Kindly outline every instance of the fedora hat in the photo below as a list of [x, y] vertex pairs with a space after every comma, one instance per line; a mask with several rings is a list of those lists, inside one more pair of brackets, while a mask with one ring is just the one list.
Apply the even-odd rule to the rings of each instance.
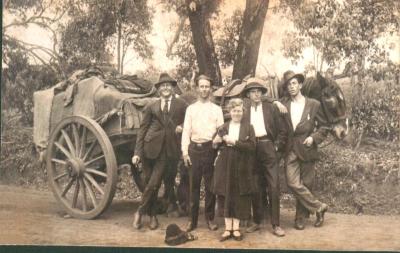
[[201, 80], [208, 80], [211, 84], [211, 86], [214, 84], [213, 79], [208, 76], [204, 74], [199, 75], [196, 79], [196, 83], [195, 81], [196, 86], [198, 86], [198, 82]]
[[159, 85], [163, 84], [164, 83], [171, 83], [173, 87], [177, 85], [177, 81], [169, 76], [167, 73], [161, 73], [159, 79], [159, 81], [153, 85], [158, 89]]
[[181, 230], [178, 225], [174, 224], [169, 224], [166, 229], [165, 242], [167, 244], [171, 246], [174, 246], [182, 244], [188, 241], [191, 241], [196, 239], [196, 237], [189, 233]]
[[268, 90], [263, 84], [264, 82], [263, 80], [258, 78], [252, 77], [247, 79], [247, 83], [245, 87], [244, 87], [242, 92], [242, 96], [246, 96], [247, 92], [251, 89], [252, 89], [256, 88], [261, 90], [264, 95]]
[[288, 83], [291, 79], [296, 78], [298, 79], [299, 83], [303, 83], [305, 79], [304, 75], [299, 73], [296, 74], [294, 71], [290, 70], [284, 72], [283, 77], [283, 86], [285, 90], [286, 88]]

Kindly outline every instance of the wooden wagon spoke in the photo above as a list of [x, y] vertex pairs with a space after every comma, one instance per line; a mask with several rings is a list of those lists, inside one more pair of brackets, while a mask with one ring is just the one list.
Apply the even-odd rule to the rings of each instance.
[[104, 158], [106, 156], [102, 155], [100, 156], [99, 156], [87, 162], [85, 162], [85, 166], [87, 166], [92, 163], [99, 160]]
[[97, 143], [97, 140], [96, 140], [92, 142], [85, 154], [83, 158], [82, 159], [82, 160], [86, 160], [87, 157], [90, 156], [90, 155], [94, 148]]
[[89, 194], [90, 198], [92, 201], [94, 208], [98, 207], [97, 206], [97, 203], [95, 195], [90, 185], [89, 186], [89, 181], [88, 183], [87, 179], [83, 178], [84, 186], [85, 184], [86, 189], [88, 189]]
[[67, 165], [66, 161], [54, 158], [51, 159], [51, 160], [56, 163], [64, 165]]
[[86, 173], [84, 175], [86, 179], [88, 179], [89, 182], [103, 195], [104, 195], [104, 191], [103, 190], [96, 181], [90, 174]]
[[74, 139], [75, 149], [75, 155], [78, 156], [79, 154], [80, 147], [79, 136], [76, 124], [72, 124], [72, 131]]
[[86, 142], [87, 132], [87, 128], [83, 126], [82, 125], [83, 130], [82, 128], [82, 135], [80, 139], [81, 140], [80, 144], [80, 148], [78, 154], [79, 157], [82, 157], [83, 153], [85, 150]]
[[75, 179], [76, 178], [71, 178], [67, 185], [64, 189], [62, 193], [61, 194], [62, 197], [64, 197], [71, 187]]
[[61, 178], [69, 174], [67, 173], [63, 173], [59, 175], [54, 178], [53, 180], [56, 181]]
[[70, 151], [73, 156], [76, 156], [76, 152], [71, 140], [68, 135], [66, 131], [63, 129], [61, 130], [63, 137], [64, 135], [64, 139], [66, 140], [68, 147]]
[[76, 186], [75, 186], [73, 198], [72, 203], [72, 208], [76, 208], [76, 205], [77, 201], [80, 188], [80, 183], [78, 179], [76, 179]]
[[68, 159], [72, 160], [73, 158], [70, 152], [65, 149], [60, 143], [56, 142], [53, 143], [63, 152], [65, 156], [67, 156]]
[[87, 211], [87, 200], [86, 191], [86, 187], [84, 183], [82, 178], [80, 178], [79, 181], [82, 188], [83, 202], [82, 201], [83, 205], [83, 211]]
[[92, 168], [86, 168], [86, 172], [92, 173], [103, 177], [107, 178], [107, 174], [105, 173]]

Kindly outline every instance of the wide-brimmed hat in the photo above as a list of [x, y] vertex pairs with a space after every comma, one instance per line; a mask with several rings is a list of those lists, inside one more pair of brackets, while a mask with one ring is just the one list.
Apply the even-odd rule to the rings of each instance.
[[188, 241], [191, 241], [196, 239], [196, 237], [189, 233], [181, 230], [178, 225], [174, 224], [169, 224], [166, 229], [165, 243], [171, 246], [174, 246], [182, 244]]
[[195, 80], [196, 87], [197, 85], [198, 87], [198, 82], [201, 80], [207, 80], [211, 83], [211, 87], [212, 86], [214, 82], [213, 83], [213, 79], [208, 76], [204, 74], [202, 74], [198, 76]]
[[153, 85], [158, 89], [159, 85], [163, 84], [164, 83], [170, 83], [174, 86], [178, 85], [177, 84], [177, 81], [169, 76], [167, 73], [161, 73], [159, 79], [159, 81]]
[[288, 83], [291, 79], [296, 78], [298, 79], [299, 83], [303, 83], [305, 79], [304, 75], [299, 73], [295, 73], [295, 72], [291, 70], [287, 70], [289, 71], [284, 72], [283, 77], [283, 86], [285, 90], [286, 88]]
[[246, 82], [247, 82], [246, 86], [244, 87], [242, 92], [242, 96], [246, 96], [247, 92], [251, 89], [252, 89], [256, 88], [261, 90], [264, 95], [268, 90], [263, 84], [264, 84], [264, 81], [261, 79], [253, 77], [249, 78], [248, 78]]

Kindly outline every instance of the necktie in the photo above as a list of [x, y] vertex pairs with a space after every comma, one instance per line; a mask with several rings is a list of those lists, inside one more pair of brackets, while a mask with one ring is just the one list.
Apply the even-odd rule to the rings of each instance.
[[257, 111], [257, 108], [259, 104], [254, 104], [256, 105], [253, 105], [254, 110]]
[[164, 103], [163, 112], [165, 120], [166, 119], [168, 115], [168, 106], [169, 100], [165, 100]]

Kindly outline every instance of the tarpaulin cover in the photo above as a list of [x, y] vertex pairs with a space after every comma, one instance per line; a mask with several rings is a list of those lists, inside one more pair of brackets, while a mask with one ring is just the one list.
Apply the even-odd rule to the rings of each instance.
[[[34, 93], [34, 97], [35, 101], [34, 106], [34, 143], [39, 146], [46, 147], [50, 132], [61, 120], [69, 116], [76, 115], [86, 116], [93, 119], [97, 119], [103, 115], [115, 109], [123, 109], [124, 103], [130, 103], [131, 105], [127, 111], [131, 116], [126, 126], [130, 128], [139, 128], [141, 119], [141, 110], [145, 105], [158, 98], [152, 97], [156, 91], [153, 88], [148, 94], [142, 94], [122, 93], [113, 86], [107, 84], [101, 79], [93, 75], [92, 77], [82, 80], [67, 87], [64, 92], [57, 89], [57, 95], [54, 88], [60, 87], [60, 84], [50, 89], [42, 91], [38, 91]], [[71, 97], [70, 89], [74, 89], [74, 95]], [[73, 97], [70, 103], [65, 102]]]

